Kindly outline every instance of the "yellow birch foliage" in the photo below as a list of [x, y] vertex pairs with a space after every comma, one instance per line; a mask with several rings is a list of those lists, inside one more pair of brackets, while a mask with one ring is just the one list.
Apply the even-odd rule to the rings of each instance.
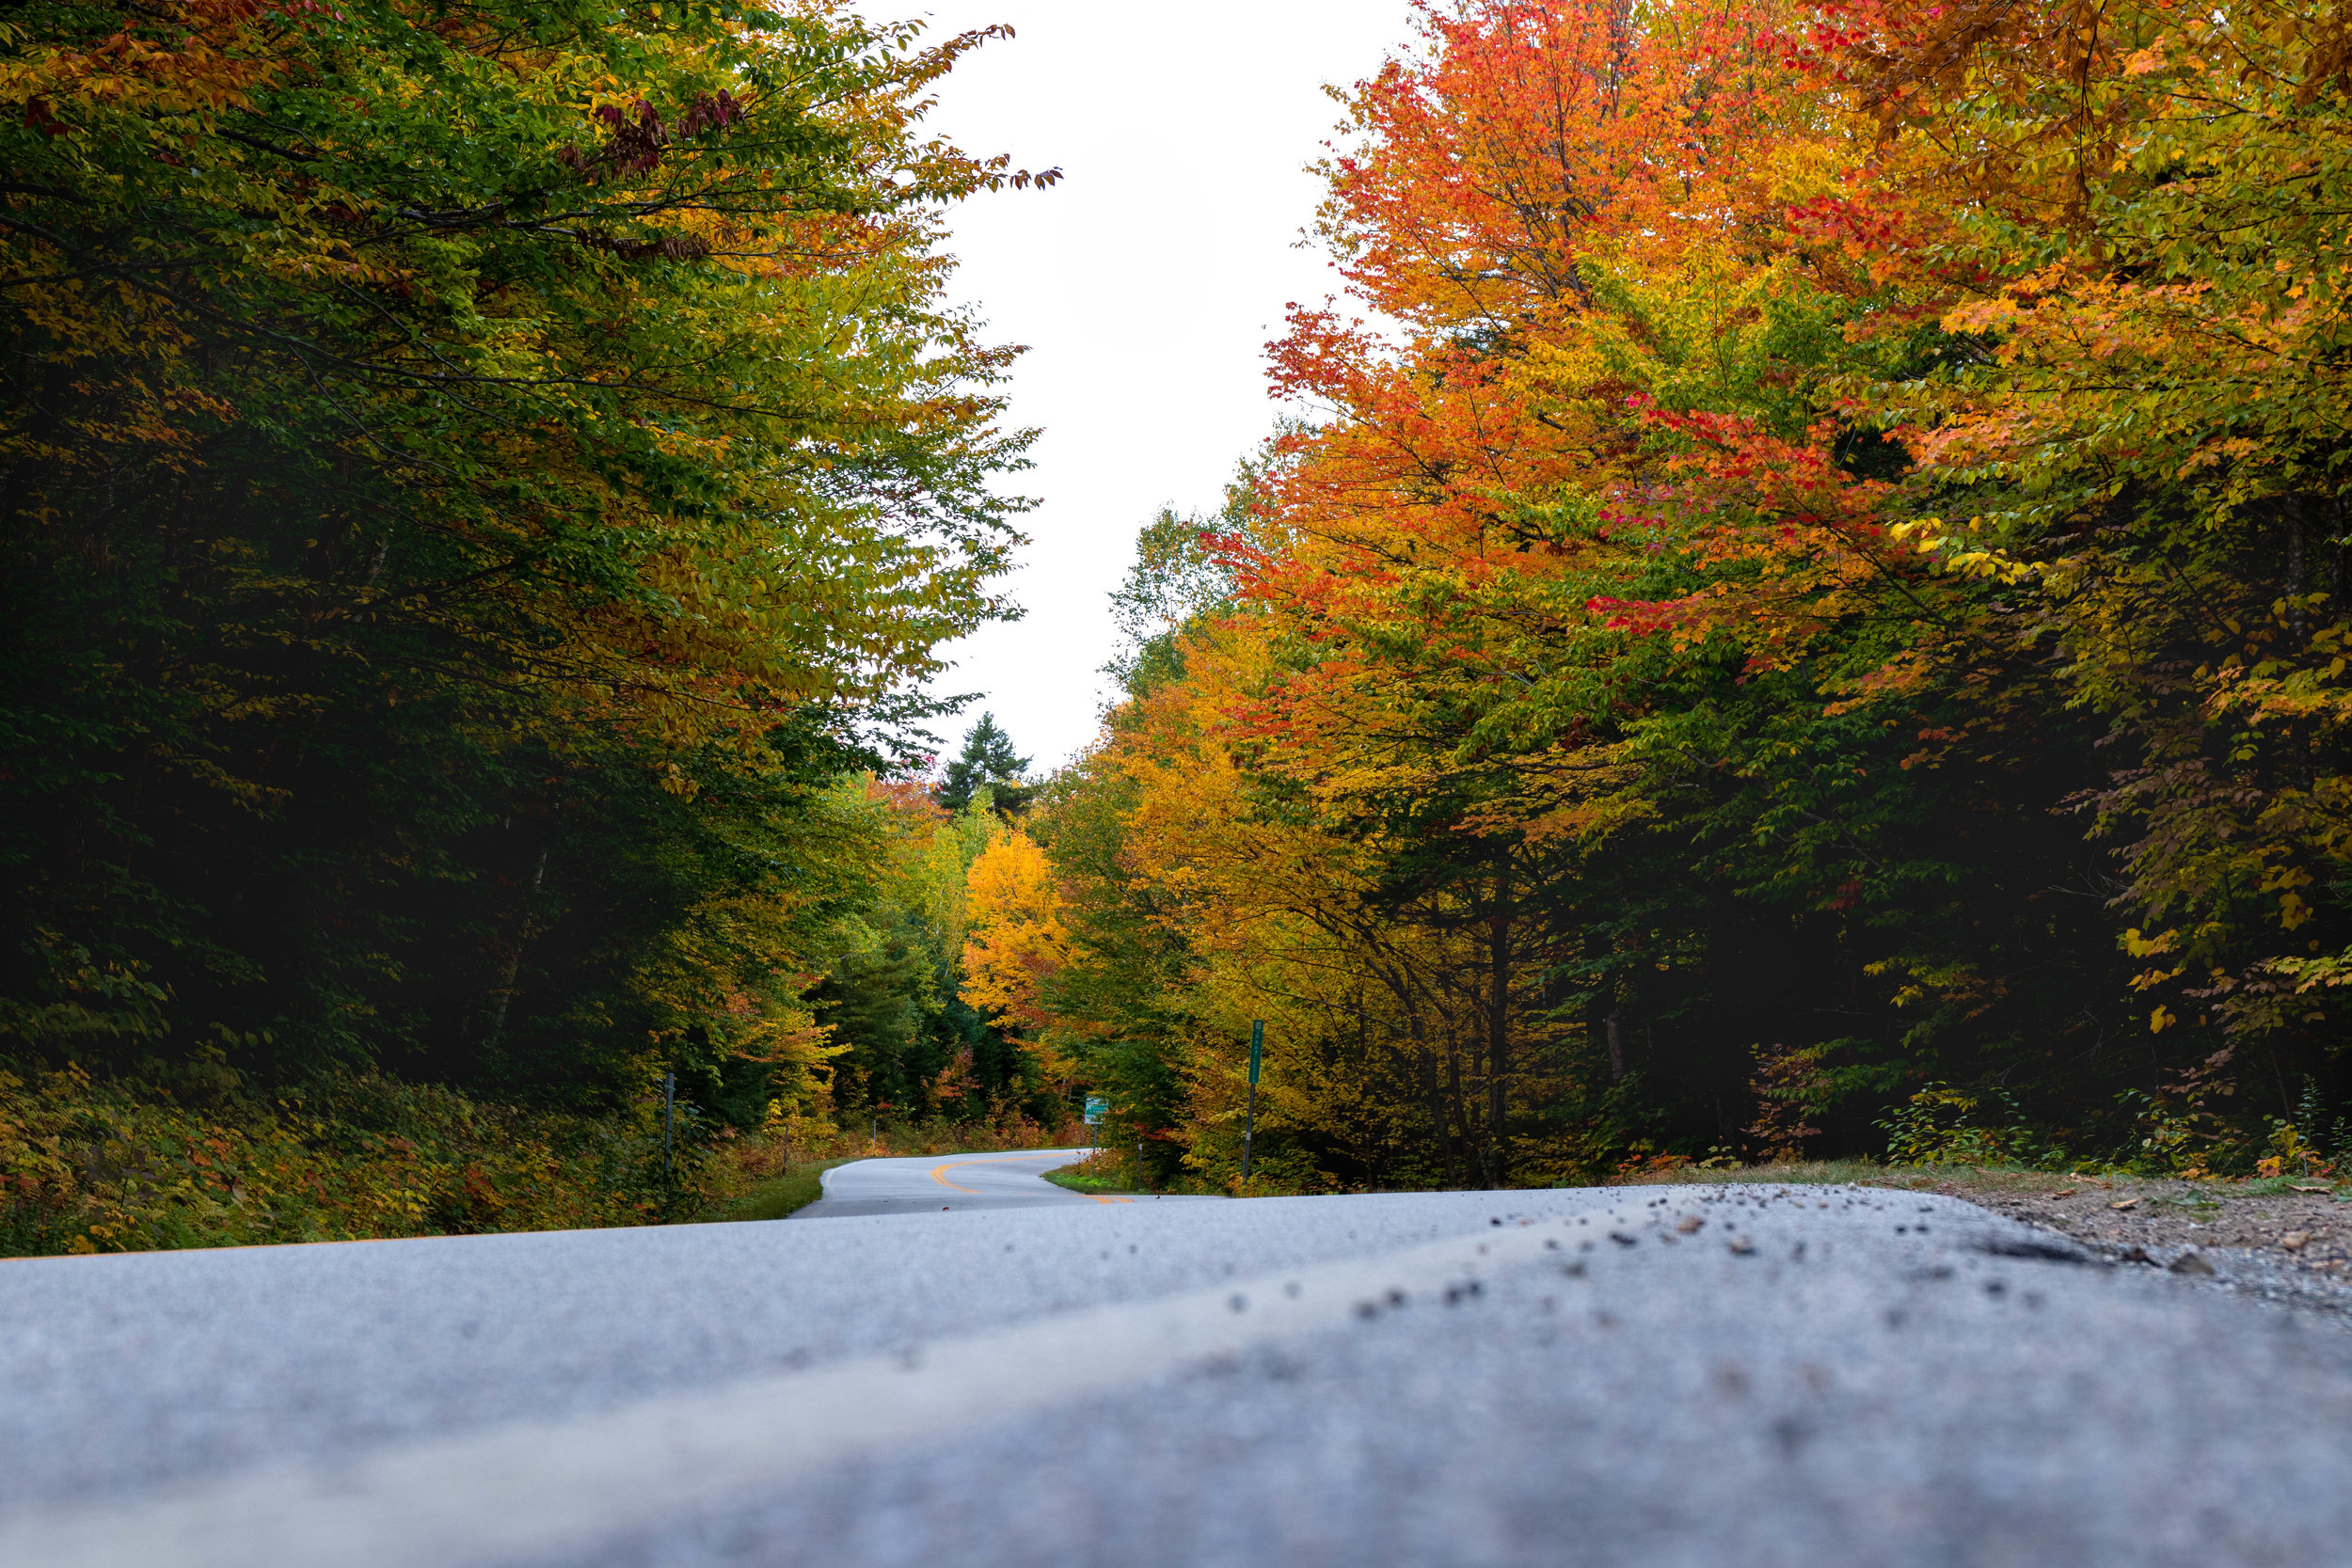
[[1070, 939], [1062, 923], [1059, 881], [1042, 848], [1019, 828], [1011, 828], [995, 836], [971, 863], [966, 887], [963, 998], [974, 1006], [990, 1011], [1027, 1035], [1025, 1046], [1048, 1059], [1048, 1076], [1062, 1076], [1042, 1036], [1057, 1022], [1042, 991], [1070, 959]]

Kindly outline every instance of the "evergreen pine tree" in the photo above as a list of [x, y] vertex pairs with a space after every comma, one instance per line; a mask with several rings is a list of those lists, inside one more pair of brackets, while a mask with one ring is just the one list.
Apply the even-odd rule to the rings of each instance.
[[1009, 816], [1025, 810], [1034, 791], [1024, 780], [1030, 759], [1014, 754], [1009, 736], [995, 724], [992, 714], [983, 713], [967, 736], [961, 755], [946, 768], [933, 798], [949, 812], [962, 812], [981, 786], [991, 787], [994, 808]]

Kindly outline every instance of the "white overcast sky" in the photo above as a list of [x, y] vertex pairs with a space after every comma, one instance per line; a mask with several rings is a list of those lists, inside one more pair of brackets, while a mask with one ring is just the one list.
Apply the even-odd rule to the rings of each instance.
[[1338, 286], [1323, 254], [1295, 245], [1312, 217], [1320, 187], [1304, 166], [1320, 156], [1343, 112], [1321, 89], [1364, 79], [1409, 40], [1406, 0], [1196, 0], [1173, 7], [1093, 0], [861, 0], [869, 17], [927, 17], [934, 39], [997, 22], [1015, 27], [1015, 40], [988, 43], [941, 84], [930, 129], [977, 154], [1009, 153], [1018, 166], [1065, 170], [1056, 188], [980, 197], [953, 214], [959, 297], [981, 310], [991, 341], [1028, 345], [1010, 381], [1011, 422], [1043, 431], [1017, 489], [1040, 499], [1010, 590], [1028, 613], [947, 649], [957, 666], [939, 689], [982, 694], [962, 715], [936, 726], [953, 748], [980, 710], [992, 711], [1041, 773], [1068, 759], [1093, 736], [1105, 685], [1096, 672], [1114, 647], [1106, 596], [1125, 572], [1136, 531], [1164, 503], [1184, 511], [1215, 508], [1236, 461], [1270, 432], [1277, 410], [1265, 389], [1263, 344], [1280, 332], [1285, 301], [1319, 301]]

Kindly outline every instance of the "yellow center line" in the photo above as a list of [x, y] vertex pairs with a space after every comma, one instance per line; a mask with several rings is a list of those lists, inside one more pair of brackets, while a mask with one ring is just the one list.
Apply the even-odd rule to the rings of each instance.
[[961, 1186], [947, 1180], [945, 1173], [950, 1170], [977, 1164], [1020, 1163], [1025, 1159], [1038, 1159], [1045, 1156], [1030, 1156], [978, 1159], [944, 1163], [933, 1169], [930, 1175], [936, 1182], [954, 1191], [977, 1195], [977, 1190]]

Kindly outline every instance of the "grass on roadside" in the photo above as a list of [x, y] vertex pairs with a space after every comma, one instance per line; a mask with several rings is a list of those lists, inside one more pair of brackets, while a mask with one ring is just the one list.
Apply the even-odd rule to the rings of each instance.
[[1078, 1174], [1057, 1170], [1043, 1173], [1044, 1180], [1057, 1185], [1084, 1194], [1102, 1196], [1136, 1196], [1130, 1180]]
[[1140, 1196], [1135, 1184], [1136, 1167], [1133, 1159], [1120, 1150], [1100, 1149], [1072, 1164], [1043, 1173], [1044, 1180], [1061, 1187], [1091, 1196]]
[[787, 1217], [822, 1196], [821, 1173], [850, 1161], [849, 1157], [800, 1163], [774, 1176], [757, 1182], [732, 1201], [700, 1215], [696, 1223], [720, 1223], [775, 1220]]

